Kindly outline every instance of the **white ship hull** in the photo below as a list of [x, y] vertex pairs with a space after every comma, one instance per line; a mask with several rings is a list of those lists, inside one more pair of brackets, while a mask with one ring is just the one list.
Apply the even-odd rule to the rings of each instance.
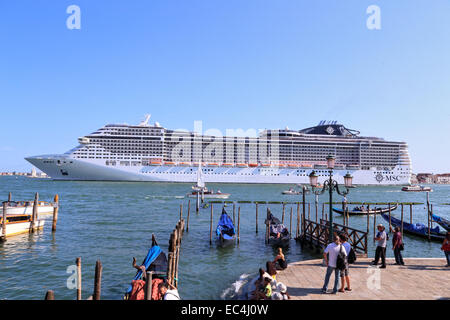
[[[106, 166], [104, 160], [91, 159], [87, 160], [77, 159], [64, 155], [55, 156], [40, 156], [27, 158], [28, 161], [55, 180], [117, 181], [140, 181], [194, 183], [197, 181], [197, 167], [191, 166]], [[309, 174], [314, 170], [319, 177], [319, 183], [323, 183], [328, 177], [328, 169], [319, 169], [301, 168], [297, 169], [272, 167], [268, 168], [258, 167], [254, 168], [224, 167], [217, 167], [213, 168], [204, 168], [203, 177], [205, 183], [243, 183], [266, 184], [309, 184]], [[340, 183], [344, 183], [344, 175], [349, 172], [353, 177], [353, 183], [357, 185], [406, 185], [410, 184], [409, 166], [397, 166], [391, 171], [364, 170], [333, 170], [333, 178]]]

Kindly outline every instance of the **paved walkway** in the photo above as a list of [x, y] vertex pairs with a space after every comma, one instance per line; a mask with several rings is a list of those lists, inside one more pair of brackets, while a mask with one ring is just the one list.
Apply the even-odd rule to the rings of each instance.
[[[425, 300], [450, 299], [450, 268], [445, 267], [446, 263], [445, 259], [409, 258], [404, 258], [405, 266], [394, 265], [394, 259], [387, 259], [387, 269], [380, 269], [371, 265], [372, 258], [358, 258], [357, 262], [350, 267], [351, 292], [332, 294], [321, 294], [326, 269], [322, 264], [322, 259], [303, 261], [289, 264], [287, 269], [278, 273], [277, 280], [287, 285], [292, 300], [356, 299], [363, 300], [373, 299], [398, 300]], [[334, 274], [332, 274], [328, 287], [330, 293], [333, 287], [334, 279]]]

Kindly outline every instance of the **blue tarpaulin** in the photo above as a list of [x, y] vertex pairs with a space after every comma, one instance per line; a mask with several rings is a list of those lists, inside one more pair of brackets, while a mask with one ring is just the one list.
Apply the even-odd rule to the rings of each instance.
[[232, 239], [233, 235], [235, 235], [235, 228], [231, 218], [228, 215], [225, 211], [223, 211], [218, 223], [216, 230], [217, 237], [218, 236], [223, 235], [224, 239]]
[[[143, 265], [145, 266], [146, 270], [148, 269], [153, 261], [155, 261], [162, 252], [161, 248], [157, 245], [153, 245], [151, 249], [149, 249], [148, 253], [142, 264]], [[142, 274], [142, 273], [140, 269], [136, 274], [133, 280], [137, 280], [141, 278]], [[131, 293], [132, 289], [132, 286], [130, 285], [126, 293]]]

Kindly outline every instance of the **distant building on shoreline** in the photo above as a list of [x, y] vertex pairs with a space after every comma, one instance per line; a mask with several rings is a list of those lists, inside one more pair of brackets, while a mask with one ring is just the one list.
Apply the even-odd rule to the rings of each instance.
[[416, 176], [416, 183], [431, 184], [450, 184], [450, 173], [437, 174], [427, 173], [418, 173]]
[[15, 172], [17, 171], [9, 172], [0, 172], [0, 176], [24, 176], [34, 178], [49, 178], [48, 175], [43, 172], [37, 172], [35, 167], [33, 167], [31, 171], [32, 172]]

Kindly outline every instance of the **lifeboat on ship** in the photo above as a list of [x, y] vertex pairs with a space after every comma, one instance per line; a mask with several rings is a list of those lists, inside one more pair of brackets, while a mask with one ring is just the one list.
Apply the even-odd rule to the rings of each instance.
[[239, 163], [235, 166], [242, 168], [245, 168], [249, 166], [245, 163]]
[[235, 165], [231, 163], [223, 163], [222, 166], [225, 167], [232, 167]]
[[208, 163], [207, 166], [210, 167], [217, 167], [220, 165], [217, 163]]
[[176, 163], [171, 161], [168, 161], [164, 162], [164, 165], [169, 166], [175, 166], [176, 164]]
[[191, 166], [191, 163], [189, 162], [180, 162], [179, 165], [182, 166]]
[[248, 166], [251, 167], [258, 167], [258, 164], [256, 163], [249, 163]]

